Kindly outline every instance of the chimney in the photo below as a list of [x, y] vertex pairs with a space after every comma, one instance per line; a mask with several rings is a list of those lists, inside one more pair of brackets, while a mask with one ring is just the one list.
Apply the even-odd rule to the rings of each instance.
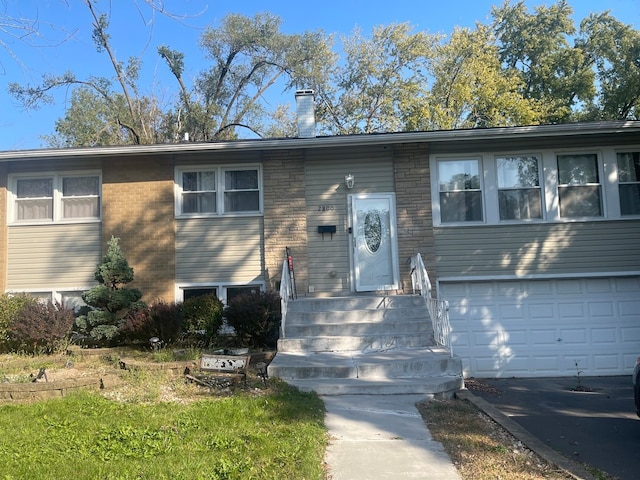
[[298, 133], [298, 138], [313, 138], [316, 136], [315, 129], [314, 91], [309, 89], [305, 90], [297, 90], [295, 94], [296, 102], [297, 121]]

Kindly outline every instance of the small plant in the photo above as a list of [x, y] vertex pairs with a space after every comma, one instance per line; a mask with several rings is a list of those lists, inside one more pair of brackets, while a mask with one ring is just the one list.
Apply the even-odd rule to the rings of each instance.
[[235, 330], [236, 336], [244, 346], [261, 347], [272, 347], [276, 344], [281, 317], [281, 310], [280, 297], [273, 291], [240, 294], [231, 300], [225, 310], [225, 316], [229, 325]]
[[45, 304], [37, 301], [28, 302], [18, 311], [14, 321], [8, 330], [9, 342], [15, 350], [19, 350], [29, 353], [52, 353], [66, 344], [74, 322], [74, 310], [65, 307], [59, 303], [50, 301]]
[[133, 310], [139, 309], [145, 306], [139, 299], [143, 296], [139, 290], [127, 288], [124, 286], [133, 281], [134, 275], [133, 270], [129, 265], [118, 243], [119, 239], [113, 236], [109, 242], [107, 251], [101, 263], [97, 265], [94, 275], [99, 284], [83, 294], [82, 298], [88, 306], [94, 309], [78, 317], [75, 324], [78, 333], [89, 337], [98, 343], [108, 343], [115, 339], [124, 323], [124, 317]]
[[187, 299], [182, 303], [183, 327], [187, 335], [202, 337], [207, 344], [215, 337], [223, 322], [223, 316], [224, 304], [214, 295], [202, 295]]

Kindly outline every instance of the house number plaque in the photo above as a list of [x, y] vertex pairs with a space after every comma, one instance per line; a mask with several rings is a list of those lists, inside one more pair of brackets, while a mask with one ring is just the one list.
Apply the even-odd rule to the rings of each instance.
[[328, 212], [336, 210], [334, 205], [321, 205], [319, 206], [318, 207], [318, 212]]

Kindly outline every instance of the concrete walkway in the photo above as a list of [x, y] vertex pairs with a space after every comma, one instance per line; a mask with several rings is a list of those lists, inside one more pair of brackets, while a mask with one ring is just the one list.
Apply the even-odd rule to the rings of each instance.
[[460, 477], [441, 444], [432, 438], [415, 405], [419, 401], [426, 400], [424, 395], [343, 395], [343, 396], [322, 396], [326, 409], [325, 423], [329, 431], [330, 441], [325, 458], [328, 469], [328, 480], [378, 480], [403, 478], [445, 480], [460, 480]]

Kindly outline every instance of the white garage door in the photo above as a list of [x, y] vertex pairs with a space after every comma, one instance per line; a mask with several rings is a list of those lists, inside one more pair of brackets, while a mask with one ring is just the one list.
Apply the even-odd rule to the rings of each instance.
[[578, 279], [440, 283], [440, 297], [449, 301], [454, 353], [462, 358], [466, 377], [512, 377], [576, 376], [579, 371], [581, 376], [620, 375], [630, 374], [640, 351], [640, 277]]

